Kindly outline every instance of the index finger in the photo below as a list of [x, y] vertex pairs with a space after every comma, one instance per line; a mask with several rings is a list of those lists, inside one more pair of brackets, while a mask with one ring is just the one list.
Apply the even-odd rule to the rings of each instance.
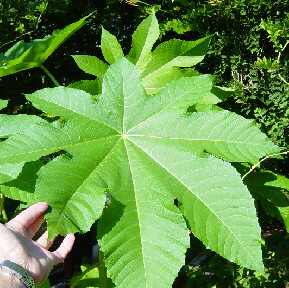
[[26, 230], [34, 221], [38, 217], [46, 211], [48, 207], [48, 204], [45, 202], [40, 202], [36, 204], [35, 204], [23, 211], [13, 219], [6, 224], [13, 225], [14, 221], [15, 222], [22, 224]]

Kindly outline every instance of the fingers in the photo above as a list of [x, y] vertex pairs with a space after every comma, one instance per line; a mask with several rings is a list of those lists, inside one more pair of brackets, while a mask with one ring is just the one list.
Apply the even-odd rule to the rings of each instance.
[[46, 230], [45, 234], [44, 232], [40, 238], [39, 236], [39, 239], [35, 242], [39, 245], [43, 247], [43, 248], [48, 250], [51, 246], [53, 243], [55, 239], [55, 237], [52, 239], [47, 243], [48, 233]]
[[41, 216], [42, 215], [38, 216], [32, 224], [28, 227], [26, 232], [28, 237], [32, 239], [35, 235], [36, 233], [44, 222], [46, 220]]
[[[26, 230], [41, 214], [42, 214], [47, 210], [48, 206], [48, 204], [44, 202], [40, 202], [38, 203], [33, 205], [22, 212], [9, 222], [8, 223], [10, 227], [14, 228], [14, 226], [15, 225], [16, 226], [15, 228], [17, 228], [20, 226], [16, 225], [20, 223]], [[36, 221], [35, 228], [38, 226], [39, 222]]]
[[74, 243], [75, 237], [73, 234], [68, 234], [64, 239], [63, 241], [57, 250], [51, 253], [55, 256], [56, 260], [55, 264], [62, 262], [66, 257], [67, 255], [71, 250]]

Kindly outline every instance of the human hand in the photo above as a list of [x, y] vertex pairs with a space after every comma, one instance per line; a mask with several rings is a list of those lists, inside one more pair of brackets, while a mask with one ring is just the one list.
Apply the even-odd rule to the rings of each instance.
[[37, 286], [45, 281], [53, 267], [55, 265], [63, 261], [72, 248], [75, 239], [73, 234], [68, 234], [63, 241], [57, 250], [53, 252], [48, 251], [53, 242], [54, 239], [47, 243], [47, 232], [44, 233], [38, 240], [34, 241], [32, 239], [42, 224], [45, 220], [41, 215], [47, 210], [48, 206], [46, 202], [40, 202], [25, 210], [18, 215], [13, 219], [4, 225], [0, 224], [0, 261], [9, 260], [20, 265], [28, 271], [29, 275], [33, 277], [36, 285]]

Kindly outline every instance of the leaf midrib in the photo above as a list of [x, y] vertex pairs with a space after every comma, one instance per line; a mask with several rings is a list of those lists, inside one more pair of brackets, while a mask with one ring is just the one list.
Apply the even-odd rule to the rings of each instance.
[[[236, 144], [249, 145], [254, 145], [259, 147], [260, 145], [260, 143], [252, 142], [244, 142], [229, 140], [208, 139], [188, 138], [181, 138], [165, 136], [158, 136], [148, 135], [134, 134], [130, 134], [127, 136], [138, 137], [152, 138], [159, 139], [167, 139], [172, 140], [191, 141], [202, 141], [217, 142], [232, 143]], [[263, 146], [265, 146], [264, 144]]]
[[[138, 202], [137, 199], [135, 187], [133, 174], [131, 165], [129, 155], [126, 144], [126, 140], [124, 140], [125, 149], [127, 156], [129, 166], [130, 170], [131, 177], [133, 185], [133, 189], [135, 201], [136, 210], [137, 210], [139, 228], [141, 249], [142, 259], [144, 271], [144, 275], [145, 281], [147, 278], [146, 272], [145, 261], [143, 251], [143, 241], [141, 233], [141, 227], [142, 227], [140, 223], [140, 219], [139, 215], [140, 215], [139, 209], [137, 203]], [[145, 283], [146, 288], [147, 287], [147, 283]]]
[[[4, 159], [9, 158], [14, 157], [12, 158], [18, 157], [22, 155], [30, 155], [36, 153], [40, 153], [38, 152], [54, 149], [52, 150], [56, 152], [60, 150], [65, 150], [69, 148], [70, 147], [76, 147], [76, 146], [92, 142], [95, 142], [110, 138], [117, 137], [122, 137], [119, 135], [111, 135], [106, 137], [84, 141], [68, 145], [59, 146], [55, 147], [41, 149], [39, 150], [35, 150], [31, 152], [27, 152], [16, 154], [11, 155], [3, 157], [0, 157], [0, 164], [3, 160]], [[22, 160], [19, 162], [12, 163], [14, 164], [19, 163], [24, 161]], [[7, 162], [4, 161], [3, 163], [10, 163], [9, 161]], [[0, 165], [2, 165], [1, 163]]]

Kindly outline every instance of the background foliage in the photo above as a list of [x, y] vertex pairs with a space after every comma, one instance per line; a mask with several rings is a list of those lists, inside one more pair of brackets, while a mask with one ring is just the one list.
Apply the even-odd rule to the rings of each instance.
[[[289, 143], [288, 103], [289, 97], [288, 91], [289, 85], [288, 57], [289, 1], [271, 0], [232, 0], [190, 1], [180, 0], [125, 1], [112, 0], [102, 1], [86, 0], [82, 1], [68, 0], [33, 1], [19, 0], [8, 0], [0, 2], [0, 53], [3, 53], [18, 40], [30, 41], [39, 38], [76, 21], [94, 11], [97, 11], [91, 18], [91, 22], [82, 28], [81, 33], [77, 33], [61, 46], [46, 62], [46, 66], [61, 84], [68, 84], [88, 77], [78, 69], [71, 55], [81, 54], [92, 55], [102, 58], [99, 41], [102, 27], [118, 37], [126, 55], [129, 51], [131, 40], [127, 35], [131, 35], [142, 18], [146, 17], [154, 8], [157, 12], [163, 40], [174, 38], [186, 40], [194, 40], [214, 34], [206, 59], [196, 69], [201, 72], [216, 75], [215, 84], [237, 89], [235, 95], [224, 102], [222, 106], [247, 118], [253, 118], [267, 135], [277, 144], [288, 149]], [[253, 284], [257, 287], [273, 287], [272, 285], [285, 285], [289, 281], [286, 275], [288, 268], [288, 254], [284, 253], [288, 241], [284, 227], [269, 216], [260, 208], [261, 224], [263, 229], [265, 261], [269, 273], [267, 278], [255, 275], [234, 264], [229, 263], [213, 253], [209, 252], [200, 244], [197, 249], [188, 253], [187, 266], [179, 273], [187, 279], [187, 285], [220, 285], [229, 287], [233, 283], [238, 287], [249, 287]], [[20, 113], [37, 113], [21, 93], [31, 93], [38, 89], [53, 85], [50, 79], [37, 67], [31, 70], [0, 78], [0, 99], [12, 99], [5, 111], [11, 114]], [[289, 173], [288, 156], [281, 159], [274, 159], [265, 161], [263, 166], [288, 177]], [[203, 255], [203, 261], [196, 262], [195, 258]], [[219, 261], [223, 264], [220, 272]], [[229, 280], [224, 280], [224, 273]]]

